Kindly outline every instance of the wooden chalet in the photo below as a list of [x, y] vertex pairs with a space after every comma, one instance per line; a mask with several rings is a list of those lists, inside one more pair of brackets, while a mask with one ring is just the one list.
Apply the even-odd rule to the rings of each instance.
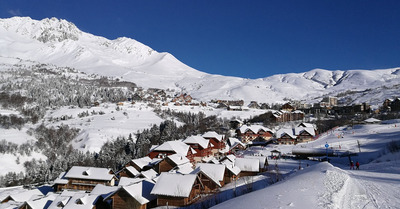
[[308, 142], [314, 140], [315, 134], [316, 136], [315, 131], [313, 127], [297, 127], [293, 129], [281, 129], [277, 131], [276, 136], [277, 142], [280, 144], [295, 144], [299, 143]]
[[117, 179], [113, 172], [109, 169], [105, 168], [87, 167], [78, 166], [74, 166], [66, 173], [65, 178], [69, 180], [65, 188], [65, 189], [90, 191], [98, 184], [109, 186], [114, 186]]
[[249, 125], [244, 125], [242, 126], [236, 130], [237, 137], [241, 139], [243, 143], [248, 143], [246, 142], [252, 141], [257, 138], [260, 137], [266, 140], [268, 140], [272, 138], [273, 134], [272, 130], [269, 129], [259, 125], [253, 125], [247, 126]]
[[174, 155], [170, 155], [165, 158], [159, 163], [157, 165], [154, 170], [158, 173], [167, 172], [178, 166], [185, 164], [190, 163], [190, 160], [184, 156], [183, 156], [179, 154], [172, 154]]
[[193, 174], [197, 174], [203, 186], [202, 193], [211, 193], [217, 191], [217, 189], [222, 187], [224, 185], [224, 181], [225, 165], [221, 164], [198, 163], [197, 163], [196, 165], [196, 169], [191, 173]]
[[194, 162], [194, 154], [196, 154], [196, 151], [189, 146], [181, 141], [177, 140], [178, 141], [172, 141], [164, 142], [163, 144], [154, 146], [151, 148], [149, 153], [150, 154], [146, 155], [152, 159], [156, 158], [163, 159], [168, 156], [171, 155], [175, 154], [179, 154], [186, 157], [191, 161], [189, 162]]
[[300, 123], [297, 127], [309, 128], [313, 128], [316, 135], [317, 133], [318, 135], [317, 127], [316, 125], [309, 123], [301, 122], [303, 123]]
[[304, 112], [298, 110], [294, 111], [288, 111], [282, 110], [280, 111], [276, 111], [272, 113], [271, 117], [271, 121], [279, 123], [280, 122], [285, 122], [292, 121], [303, 120], [305, 115]]
[[230, 154], [235, 153], [240, 150], [244, 150], [246, 149], [246, 145], [242, 143], [239, 139], [235, 138], [231, 138], [233, 137], [229, 138], [228, 138], [227, 142], [227, 146], [229, 146], [229, 150], [228, 153]]
[[289, 103], [285, 103], [285, 104], [281, 106], [281, 110], [290, 112], [296, 110], [295, 107], [294, 107]]
[[276, 138], [278, 143], [281, 144], [295, 144], [296, 142], [296, 137], [293, 131], [293, 129], [281, 129], [276, 132]]
[[234, 162], [236, 158], [234, 155], [229, 155], [224, 158], [220, 160], [221, 164], [225, 165], [224, 182], [224, 184], [226, 184], [234, 181], [238, 179], [239, 176], [241, 171], [240, 168], [234, 165]]
[[137, 170], [136, 170], [134, 166], [129, 165], [125, 167], [122, 170], [117, 173], [117, 176], [118, 174], [120, 178], [123, 177], [134, 178], [136, 177], [141, 173]]
[[196, 201], [200, 196], [200, 192], [202, 188], [201, 182], [197, 176], [198, 175], [193, 174], [181, 175], [183, 174], [171, 173], [163, 172], [158, 179], [151, 193], [152, 194], [157, 196], [157, 206], [176, 206], [180, 207], [188, 205]]
[[144, 171], [142, 170], [147, 170], [151, 168], [152, 159], [150, 157], [146, 156], [141, 158], [135, 159], [133, 159], [126, 164], [125, 167], [131, 166], [139, 172]]
[[234, 164], [236, 166], [241, 169], [240, 176], [240, 177], [245, 176], [253, 176], [257, 175], [260, 171], [260, 163], [259, 159], [253, 158], [236, 158]]
[[112, 209], [125, 209], [127, 208], [132, 209], [143, 209], [155, 207], [157, 206], [157, 196], [150, 193], [154, 187], [155, 183], [145, 179], [141, 179], [143, 180], [128, 185], [122, 186], [117, 190], [105, 198], [105, 200], [112, 200]]
[[212, 149], [212, 154], [215, 156], [219, 155], [219, 152], [223, 150], [226, 146], [225, 139], [224, 135], [220, 135], [218, 134], [214, 131], [210, 131], [205, 133], [202, 135], [203, 138], [208, 139], [213, 146]]
[[185, 93], [183, 94], [181, 94], [172, 99], [172, 102], [190, 103], [192, 102], [193, 98], [189, 95]]
[[293, 130], [295, 131], [296, 139], [296, 143], [299, 143], [313, 141], [316, 134], [315, 135], [315, 131], [313, 127], [297, 127]]
[[68, 179], [66, 177], [65, 179], [66, 172], [62, 172], [58, 177], [58, 178], [54, 180], [54, 182], [52, 186], [55, 192], [57, 192], [61, 191], [65, 189], [68, 183]]
[[213, 155], [212, 151], [213, 147], [213, 144], [209, 141], [211, 140], [206, 139], [201, 136], [197, 135], [198, 136], [191, 136], [182, 141], [191, 147], [197, 153], [193, 154], [194, 162], [200, 162], [205, 158], [209, 157]]

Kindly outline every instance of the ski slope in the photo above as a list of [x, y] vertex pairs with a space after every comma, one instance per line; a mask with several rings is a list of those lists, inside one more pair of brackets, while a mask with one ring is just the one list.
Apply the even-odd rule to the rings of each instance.
[[[299, 147], [320, 148], [327, 143], [332, 144], [335, 149], [339, 149], [339, 143], [342, 149], [358, 151], [358, 156], [353, 156], [351, 160], [361, 162], [360, 170], [350, 170], [348, 158], [331, 157], [331, 163], [323, 162], [315, 164], [311, 163], [309, 167], [303, 165], [308, 164], [305, 160], [301, 161], [302, 168], [282, 181], [262, 189], [227, 201], [213, 207], [213, 209], [234, 208], [322, 208], [338, 209], [347, 208], [353, 209], [372, 208], [399, 208], [400, 202], [400, 152], [391, 153], [387, 150], [388, 142], [395, 141], [400, 141], [400, 121], [396, 120], [385, 124], [363, 125], [354, 126], [354, 129], [339, 128], [313, 142], [306, 144], [298, 144]], [[295, 146], [279, 145], [262, 150], [266, 155], [273, 149], [278, 149], [284, 153], [289, 153]], [[290, 161], [281, 159], [276, 161], [281, 169], [289, 165]], [[359, 152], [357, 140], [361, 141], [361, 153]], [[275, 161], [270, 160], [270, 164]], [[293, 165], [291, 169], [296, 169]]]

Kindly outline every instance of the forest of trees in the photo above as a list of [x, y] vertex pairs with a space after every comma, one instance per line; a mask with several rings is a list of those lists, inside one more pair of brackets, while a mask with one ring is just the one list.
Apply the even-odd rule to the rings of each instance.
[[207, 117], [202, 113], [197, 114], [168, 111], [158, 113], [174, 118], [178, 121], [188, 123], [178, 127], [175, 122], [171, 120], [165, 120], [159, 125], [153, 125], [150, 129], [146, 129], [140, 132], [130, 134], [129, 136], [121, 136], [114, 140], [110, 140], [103, 145], [99, 153], [82, 152], [75, 149], [71, 146], [71, 142], [79, 133], [80, 129], [71, 128], [67, 125], [62, 125], [58, 127], [47, 127], [41, 123], [37, 128], [29, 130], [29, 133], [33, 134], [37, 140], [36, 142], [29, 142], [19, 145], [4, 140], [0, 142], [0, 153], [18, 153], [30, 156], [33, 151], [42, 153], [47, 157], [46, 161], [33, 159], [24, 163], [25, 173], [16, 173], [12, 172], [0, 177], [0, 187], [8, 186], [23, 185], [48, 182], [57, 178], [60, 173], [68, 170], [75, 165], [84, 166], [107, 167], [117, 171], [125, 164], [132, 159], [143, 157], [148, 153], [152, 145], [157, 145], [167, 141], [183, 139], [194, 134], [201, 134], [207, 131], [215, 131], [219, 132], [225, 127], [227, 127], [227, 122], [212, 116]]

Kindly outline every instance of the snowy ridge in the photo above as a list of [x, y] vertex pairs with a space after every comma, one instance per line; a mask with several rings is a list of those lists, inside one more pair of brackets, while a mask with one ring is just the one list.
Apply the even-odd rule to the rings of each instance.
[[249, 79], [203, 73], [188, 66], [178, 60], [172, 55], [168, 53], [160, 53], [137, 41], [126, 37], [111, 40], [80, 31], [73, 23], [55, 18], [47, 18], [40, 21], [34, 20], [28, 17], [14, 17], [7, 19], [0, 19], [0, 53], [1, 61], [8, 57], [19, 58], [23, 60], [30, 60], [42, 63], [50, 63], [60, 66], [72, 67], [89, 74], [95, 73], [104, 76], [110, 76], [133, 82], [145, 88], [151, 88], [172, 89], [188, 93], [198, 100], [206, 100], [217, 99], [253, 101], [272, 103], [283, 102], [287, 99], [301, 100], [309, 102], [320, 101], [321, 97], [328, 95], [334, 96], [347, 91], [359, 91], [348, 96], [352, 99], [347, 103], [368, 102], [374, 104], [378, 103], [374, 99], [377, 92], [369, 91], [363, 91], [380, 88], [381, 96], [385, 97], [400, 96], [392, 94], [400, 89], [400, 68], [380, 70], [365, 70], [331, 71], [320, 69], [315, 69], [308, 72], [284, 74], [257, 79]]

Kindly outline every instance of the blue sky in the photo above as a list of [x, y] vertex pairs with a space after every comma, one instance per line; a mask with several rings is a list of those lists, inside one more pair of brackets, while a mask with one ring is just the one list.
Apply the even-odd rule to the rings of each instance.
[[169, 52], [186, 64], [196, 69], [209, 73], [250, 78], [258, 78], [270, 76], [275, 74], [304, 72], [317, 68], [332, 70], [367, 69], [379, 69], [400, 67], [400, 1], [394, 0], [353, 0], [278, 0], [274, 1], [264, 0], [223, 0], [113, 0], [70, 0], [66, 1], [58, 0], [0, 0], [0, 19], [15, 16], [28, 16], [38, 20], [48, 17], [62, 18], [72, 22], [83, 31], [111, 39], [123, 36], [131, 38], [143, 43], [160, 52]]

